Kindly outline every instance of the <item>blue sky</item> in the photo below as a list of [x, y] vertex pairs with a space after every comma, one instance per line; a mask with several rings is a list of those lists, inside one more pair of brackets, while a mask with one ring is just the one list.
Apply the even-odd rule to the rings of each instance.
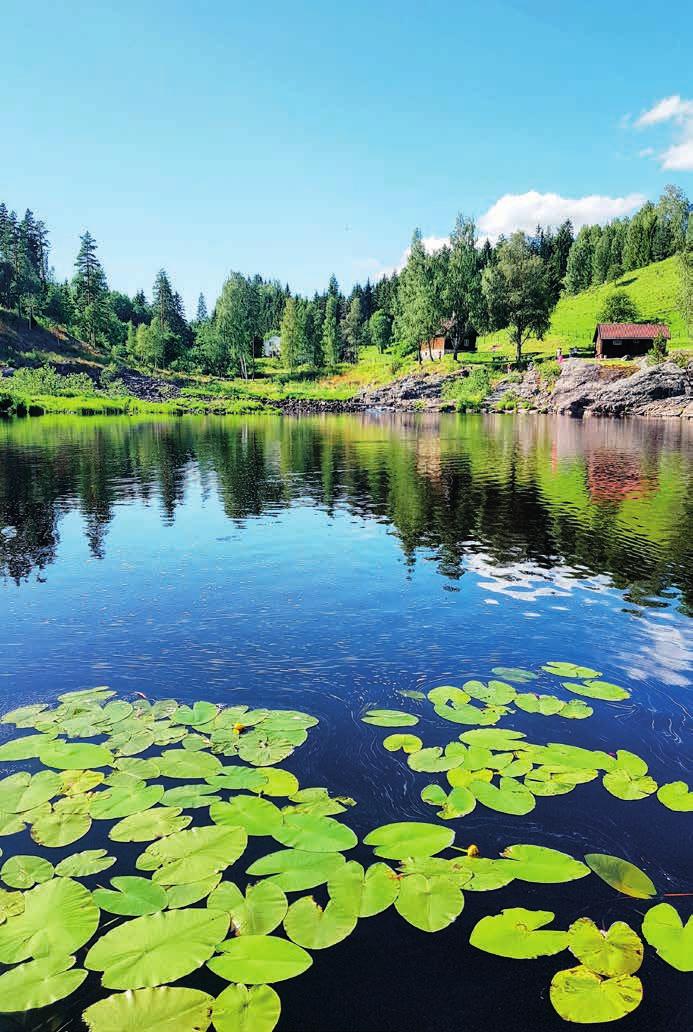
[[592, 221], [625, 211], [672, 180], [693, 194], [693, 8], [676, 0], [656, 9], [642, 2], [582, 3], [451, 2], [425, 6], [406, 0], [364, 3], [190, 2], [100, 3], [4, 0], [0, 82], [0, 197], [17, 210], [30, 206], [51, 229], [56, 273], [70, 275], [79, 235], [86, 227], [96, 236], [111, 286], [132, 292], [141, 286], [149, 293], [155, 272], [164, 264], [190, 310], [201, 289], [212, 302], [230, 268], [284, 279], [306, 293], [323, 286], [333, 270], [344, 285], [397, 265], [416, 225], [431, 239], [447, 235], [459, 210], [477, 217], [490, 233], [535, 219], [557, 222], [565, 213]]

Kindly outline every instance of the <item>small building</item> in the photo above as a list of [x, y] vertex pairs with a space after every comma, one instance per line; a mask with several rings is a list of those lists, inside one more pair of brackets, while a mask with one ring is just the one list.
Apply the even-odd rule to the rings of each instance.
[[670, 340], [670, 330], [666, 324], [641, 323], [601, 323], [596, 326], [593, 337], [597, 358], [615, 358], [645, 354], [651, 350], [655, 339], [661, 336], [666, 340]]
[[262, 357], [269, 358], [276, 358], [280, 357], [281, 349], [281, 339], [279, 335], [272, 335], [262, 341]]
[[[444, 323], [436, 334], [429, 340], [422, 342], [419, 346], [419, 356], [422, 361], [435, 360], [440, 360], [446, 355], [453, 355], [455, 351], [455, 321], [451, 319]], [[467, 324], [461, 332], [457, 351], [475, 351], [478, 334], [473, 326]]]

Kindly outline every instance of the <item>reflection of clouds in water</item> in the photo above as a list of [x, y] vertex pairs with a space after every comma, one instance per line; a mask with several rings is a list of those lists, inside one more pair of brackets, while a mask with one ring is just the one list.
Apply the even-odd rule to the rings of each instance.
[[662, 618], [673, 619], [673, 614], [655, 613], [652, 618], [639, 620], [638, 629], [643, 640], [636, 655], [624, 652], [620, 654], [629, 669], [629, 676], [635, 680], [657, 679], [665, 684], [682, 687], [691, 687], [690, 672], [693, 662], [693, 632], [688, 625], [680, 624], [674, 626], [658, 623]]
[[561, 597], [568, 597], [579, 584], [575, 580], [562, 574], [560, 568], [554, 569], [549, 573], [546, 569], [527, 561], [520, 563], [499, 565], [483, 554], [475, 553], [467, 556], [465, 565], [467, 569], [481, 577], [491, 579], [478, 581], [478, 588], [523, 601], [531, 601], [544, 596]]

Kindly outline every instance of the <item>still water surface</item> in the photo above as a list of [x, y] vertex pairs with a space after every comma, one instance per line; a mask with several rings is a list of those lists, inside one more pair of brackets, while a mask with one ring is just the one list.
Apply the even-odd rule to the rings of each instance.
[[[302, 781], [359, 800], [345, 816], [359, 836], [385, 821], [435, 819], [418, 794], [431, 777], [415, 773], [380, 745], [386, 732], [359, 722], [366, 706], [413, 708], [426, 744], [445, 743], [458, 729], [396, 693], [488, 677], [494, 665], [537, 668], [552, 658], [592, 666], [633, 692], [626, 703], [594, 702], [595, 716], [582, 722], [518, 713], [504, 721], [537, 741], [563, 741], [609, 751], [625, 747], [646, 758], [655, 781], [691, 780], [690, 694], [693, 672], [693, 428], [675, 423], [584, 421], [545, 417], [364, 417], [147, 420], [46, 418], [0, 424], [0, 711], [79, 687], [106, 683], [119, 692], [304, 709], [321, 719], [308, 741], [286, 764]], [[585, 914], [599, 923], [625, 919], [638, 928], [646, 903], [621, 896], [593, 877], [564, 885], [513, 884], [494, 893], [467, 893], [462, 917], [442, 933], [430, 936], [407, 925], [392, 911], [359, 925], [348, 941], [320, 953], [309, 973], [278, 987], [284, 1009], [279, 1029], [312, 1032], [412, 1032], [423, 1029], [557, 1029], [562, 1025], [547, 1001], [550, 978], [570, 956], [518, 963], [480, 953], [467, 944], [476, 919], [511, 905], [554, 910], [557, 928]], [[539, 799], [533, 814], [516, 818], [481, 808], [455, 824], [458, 844], [477, 843], [485, 856], [516, 842], [551, 845], [578, 856], [591, 851], [618, 854], [645, 868], [663, 892], [693, 892], [690, 817], [667, 810], [653, 797], [631, 804], [612, 798], [596, 780], [562, 797]], [[649, 952], [642, 972], [645, 1002], [617, 1027], [625, 1031], [688, 1028], [686, 980]], [[25, 1020], [4, 1019], [7, 1029], [78, 1030], [80, 1009], [101, 994], [93, 975], [76, 998]], [[220, 980], [200, 974], [183, 982], [219, 992]], [[104, 844], [95, 837], [55, 855]], [[686, 917], [691, 899], [675, 900]]]

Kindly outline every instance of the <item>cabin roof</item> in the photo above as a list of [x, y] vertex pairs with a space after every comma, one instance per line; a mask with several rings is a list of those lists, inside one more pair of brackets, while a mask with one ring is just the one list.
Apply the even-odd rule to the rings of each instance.
[[666, 324], [643, 323], [598, 323], [594, 332], [593, 341], [599, 336], [602, 340], [633, 340], [652, 339], [661, 335], [666, 339], [670, 339], [670, 330]]

